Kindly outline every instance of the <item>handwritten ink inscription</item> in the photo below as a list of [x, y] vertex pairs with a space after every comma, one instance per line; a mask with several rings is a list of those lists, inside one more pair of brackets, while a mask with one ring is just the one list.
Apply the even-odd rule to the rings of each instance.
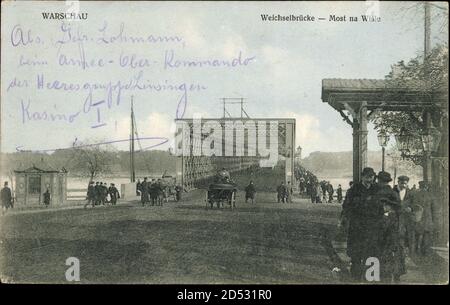
[[[197, 98], [208, 89], [208, 83], [196, 77], [191, 77], [191, 73], [220, 73], [224, 71], [235, 73], [243, 73], [256, 62], [256, 56], [239, 49], [230, 56], [215, 52], [198, 54], [190, 48], [190, 40], [175, 31], [167, 30], [163, 33], [154, 32], [125, 21], [115, 23], [104, 21], [78, 23], [57, 20], [45, 21], [45, 32], [38, 27], [33, 26], [31, 20], [9, 25], [9, 43], [2, 50], [12, 55], [7, 64], [6, 93], [4, 99], [8, 105], [7, 109], [12, 112], [16, 123], [28, 128], [35, 128], [43, 124], [58, 126], [62, 127], [72, 125], [78, 128], [88, 127], [94, 132], [108, 125], [110, 118], [116, 118], [118, 113], [123, 112], [125, 103], [129, 107], [130, 97], [134, 96], [137, 101], [144, 101], [151, 104], [140, 108], [148, 115], [160, 109], [167, 109], [167, 102], [158, 103], [159, 99], [166, 101], [168, 95], [173, 102], [172, 111], [174, 119], [182, 118], [186, 112], [190, 95], [195, 94]], [[18, 147], [23, 147], [21, 143], [16, 143]]]

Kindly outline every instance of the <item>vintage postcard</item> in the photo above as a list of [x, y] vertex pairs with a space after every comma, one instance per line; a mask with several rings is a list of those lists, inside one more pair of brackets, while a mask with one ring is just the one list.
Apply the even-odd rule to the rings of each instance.
[[[0, 275], [1, 283], [66, 284], [412, 284], [448, 284], [448, 6], [447, 2], [319, 1], [295, 2], [69, 1], [1, 1], [1, 164]], [[177, 300], [270, 300], [273, 290], [253, 289], [213, 291], [177, 290]]]

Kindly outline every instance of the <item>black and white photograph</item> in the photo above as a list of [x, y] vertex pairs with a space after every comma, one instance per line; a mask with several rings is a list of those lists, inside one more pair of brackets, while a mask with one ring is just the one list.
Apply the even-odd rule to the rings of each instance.
[[[0, 280], [2, 284], [48, 284], [71, 285], [87, 284], [194, 285], [166, 297], [176, 300], [195, 300], [202, 304], [216, 300], [268, 301], [275, 296], [269, 285], [449, 285], [448, 118], [448, 2], [417, 1], [293, 1], [1, 1], [0, 185], [1, 189], [0, 236]], [[221, 285], [241, 285], [242, 290], [214, 290]], [[195, 290], [196, 285], [209, 285], [210, 291]]]

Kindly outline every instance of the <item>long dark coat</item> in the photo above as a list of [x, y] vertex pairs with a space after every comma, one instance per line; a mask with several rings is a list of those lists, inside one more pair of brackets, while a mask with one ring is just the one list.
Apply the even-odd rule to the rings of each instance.
[[384, 213], [382, 224], [382, 232], [380, 241], [381, 245], [381, 253], [380, 260], [381, 274], [384, 279], [389, 279], [393, 276], [399, 276], [406, 273], [405, 257], [404, 255], [403, 248], [400, 243], [399, 236], [399, 223], [398, 213], [394, 211]]
[[149, 182], [147, 181], [143, 181], [141, 184], [141, 202], [144, 203], [148, 202], [149, 200]]
[[90, 184], [88, 187], [87, 194], [87, 199], [90, 200], [95, 200], [95, 189], [94, 185]]
[[9, 187], [5, 187], [1, 189], [1, 198], [2, 206], [8, 208], [12, 205], [12, 195], [11, 190]]
[[49, 192], [45, 192], [43, 195], [43, 200], [45, 205], [49, 205], [50, 203], [51, 198], [51, 194]]
[[115, 186], [110, 186], [108, 190], [108, 194], [109, 193], [111, 198], [111, 202], [113, 205], [116, 204], [118, 198], [120, 198], [120, 196], [119, 192]]
[[348, 190], [343, 205], [343, 209], [342, 216], [348, 223], [347, 250], [348, 256], [356, 260], [365, 259], [368, 257], [379, 257], [379, 242], [381, 227], [381, 223], [383, 212], [383, 206], [376, 196], [379, 189], [377, 185], [372, 185], [367, 189], [362, 183], [358, 183]]
[[256, 192], [255, 186], [253, 184], [249, 184], [245, 189], [246, 194], [246, 198], [254, 198], [254, 195]]

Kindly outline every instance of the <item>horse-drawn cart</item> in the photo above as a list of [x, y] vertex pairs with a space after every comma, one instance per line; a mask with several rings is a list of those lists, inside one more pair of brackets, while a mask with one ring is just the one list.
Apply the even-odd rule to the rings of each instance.
[[237, 189], [235, 185], [231, 183], [214, 183], [209, 186], [207, 191], [205, 200], [206, 204], [206, 209], [215, 207], [214, 206], [215, 203], [218, 208], [223, 208], [227, 203], [232, 210], [236, 207], [236, 195]]

